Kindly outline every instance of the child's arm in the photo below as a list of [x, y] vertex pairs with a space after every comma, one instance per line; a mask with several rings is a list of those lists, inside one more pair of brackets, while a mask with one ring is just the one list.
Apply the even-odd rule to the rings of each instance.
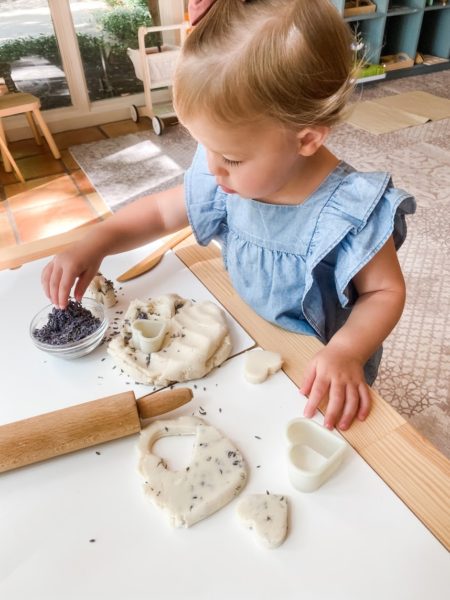
[[45, 292], [55, 306], [66, 307], [72, 285], [77, 281], [74, 293], [75, 299], [80, 300], [90, 282], [97, 272], [103, 259], [106, 255], [118, 253], [138, 247], [157, 238], [187, 226], [188, 222], [184, 200], [184, 190], [182, 185], [175, 188], [136, 200], [103, 222], [93, 227], [85, 237], [70, 247], [67, 251], [55, 256], [51, 262], [47, 264], [42, 273], [42, 283]]
[[363, 369], [364, 364], [382, 343], [399, 320], [404, 307], [405, 295], [405, 284], [393, 242], [392, 236], [377, 254], [353, 279], [359, 296], [347, 321], [335, 334], [324, 349], [316, 355], [306, 369], [301, 391], [309, 397], [304, 413], [308, 418], [313, 415], [321, 402], [328, 395], [328, 403], [325, 415], [325, 426], [331, 428], [338, 424], [340, 429], [348, 429], [356, 416], [362, 421], [366, 418], [370, 410], [371, 401], [368, 387], [365, 381]]

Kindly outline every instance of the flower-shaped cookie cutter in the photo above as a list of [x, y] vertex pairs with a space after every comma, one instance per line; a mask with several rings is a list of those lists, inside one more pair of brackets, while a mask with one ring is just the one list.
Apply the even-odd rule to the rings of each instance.
[[159, 351], [163, 343], [166, 334], [168, 330], [168, 325], [167, 321], [163, 320], [136, 319], [131, 325], [132, 333], [132, 338], [134, 346], [145, 353], [150, 353]]
[[306, 418], [298, 418], [290, 421], [287, 426], [286, 431], [287, 440], [289, 445], [288, 454], [288, 473], [290, 481], [295, 488], [304, 492], [311, 492], [319, 488], [341, 464], [347, 445], [345, 441], [313, 420]]

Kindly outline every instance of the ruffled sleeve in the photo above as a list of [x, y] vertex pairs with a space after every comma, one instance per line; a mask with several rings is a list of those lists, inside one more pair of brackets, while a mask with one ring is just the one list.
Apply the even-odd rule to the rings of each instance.
[[185, 194], [188, 217], [196, 239], [200, 245], [207, 245], [215, 236], [220, 236], [226, 223], [226, 195], [219, 189], [214, 176], [209, 173], [207, 165], [206, 153], [203, 147], [199, 145], [191, 165], [185, 175]]
[[320, 263], [327, 265], [329, 273], [333, 272], [335, 292], [342, 307], [349, 307], [357, 297], [351, 285], [351, 279], [375, 256], [392, 234], [396, 249], [400, 248], [406, 237], [406, 215], [415, 213], [416, 204], [414, 198], [403, 190], [394, 188], [389, 174], [380, 172], [370, 173], [351, 172], [344, 178], [331, 197], [322, 211], [312, 240], [308, 259], [309, 267], [306, 279], [305, 298], [308, 293], [317, 294], [317, 287], [321, 286], [320, 276], [325, 272]]

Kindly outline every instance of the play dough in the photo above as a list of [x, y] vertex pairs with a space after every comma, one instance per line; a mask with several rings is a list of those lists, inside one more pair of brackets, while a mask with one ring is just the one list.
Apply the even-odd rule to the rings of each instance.
[[258, 537], [258, 541], [268, 548], [276, 548], [284, 541], [287, 531], [287, 501], [285, 496], [275, 495], [274, 494], [255, 494], [244, 497], [240, 500], [237, 506], [237, 513], [242, 522], [250, 529], [254, 530]]
[[283, 361], [279, 353], [258, 349], [254, 349], [247, 352], [244, 367], [244, 377], [251, 383], [261, 383], [265, 381], [269, 375], [273, 374], [281, 368]]
[[[137, 300], [132, 301], [125, 315], [119, 334], [110, 341], [108, 351], [115, 363], [135, 380], [140, 383], [165, 386], [171, 383], [200, 378], [219, 365], [230, 355], [232, 348], [223, 310], [211, 301], [196, 302], [184, 299], [174, 293], [145, 301]], [[143, 351], [147, 346], [142, 343], [145, 333], [142, 329], [142, 320], [153, 320], [164, 324], [166, 332], [159, 351], [154, 352]], [[134, 324], [138, 321], [142, 332], [136, 332]]]
[[104, 277], [101, 273], [97, 273], [89, 285], [86, 291], [85, 296], [93, 299], [109, 308], [115, 305], [117, 301], [116, 293], [112, 282]]
[[[139, 469], [145, 480], [144, 488], [154, 503], [168, 514], [172, 527], [188, 527], [216, 512], [238, 495], [244, 486], [247, 478], [247, 471], [244, 459], [237, 448], [216, 429], [197, 417], [180, 417], [173, 420], [164, 420], [156, 421], [142, 431], [139, 444], [140, 458]], [[152, 453], [152, 445], [163, 436], [196, 435], [190, 465], [181, 471], [171, 471], [160, 457]]]

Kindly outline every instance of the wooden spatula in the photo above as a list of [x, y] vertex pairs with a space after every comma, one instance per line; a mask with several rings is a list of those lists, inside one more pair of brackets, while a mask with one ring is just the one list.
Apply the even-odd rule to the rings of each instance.
[[175, 388], [149, 394], [137, 400], [132, 391], [121, 393], [5, 425], [0, 426], [0, 473], [119, 438], [140, 432], [141, 420], [151, 418], [173, 410], [190, 401], [193, 395], [191, 388]]
[[176, 233], [166, 242], [151, 254], [124, 273], [117, 277], [117, 281], [124, 282], [134, 278], [152, 269], [159, 263], [166, 252], [182, 241], [187, 237], [192, 234], [192, 228], [189, 226]]

